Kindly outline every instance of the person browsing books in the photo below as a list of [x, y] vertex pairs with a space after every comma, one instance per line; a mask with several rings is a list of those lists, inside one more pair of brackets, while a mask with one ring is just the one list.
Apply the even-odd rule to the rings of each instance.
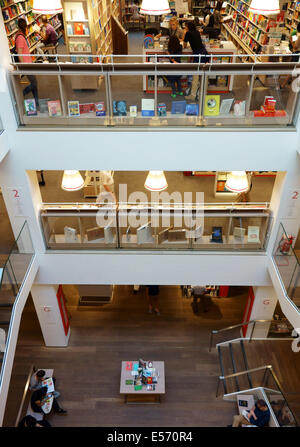
[[266, 426], [269, 422], [270, 418], [270, 411], [265, 401], [260, 399], [250, 411], [245, 411], [244, 416], [243, 414], [234, 416], [233, 421], [232, 427], [239, 427], [242, 425], [253, 425], [258, 427], [262, 427]]
[[[170, 37], [168, 44], [168, 53], [172, 56], [169, 58], [171, 63], [177, 64], [181, 62], [181, 58], [176, 56], [181, 54], [182, 52], [182, 48], [179, 39], [175, 35]], [[171, 75], [173, 76], [168, 76], [168, 81], [170, 82], [172, 90], [171, 96], [172, 98], [176, 98], [176, 94], [183, 96], [182, 88], [181, 83], [181, 76], [177, 75]], [[177, 84], [177, 88], [176, 90], [176, 86]]]
[[[184, 47], [186, 48], [188, 42], [192, 49], [194, 55], [193, 59], [193, 63], [200, 63], [207, 62], [207, 58], [203, 57], [199, 57], [199, 55], [207, 55], [207, 51], [202, 41], [200, 33], [196, 28], [195, 22], [187, 22], [186, 27], [187, 25], [187, 31], [184, 38]], [[191, 100], [195, 101], [197, 95], [199, 76], [192, 76], [188, 78], [189, 85], [191, 83], [191, 89], [190, 93], [186, 98], [187, 100]]]
[[110, 203], [116, 203], [116, 198], [114, 190], [114, 186], [113, 171], [107, 171], [101, 170], [100, 172], [99, 170], [100, 191], [98, 196], [96, 200], [97, 203], [105, 203], [106, 201]]
[[46, 15], [43, 15], [41, 21], [42, 19], [42, 25], [41, 29], [39, 33], [41, 37], [41, 42], [39, 42], [36, 46], [36, 52], [37, 52], [44, 55], [44, 50], [45, 50], [47, 46], [55, 46], [57, 43], [57, 34], [53, 26], [49, 23]]
[[[19, 62], [24, 63], [33, 63], [32, 57], [30, 53], [29, 44], [27, 39], [28, 29], [27, 22], [23, 17], [18, 20], [18, 30], [15, 36], [15, 49], [18, 56]], [[39, 106], [37, 80], [34, 75], [26, 75], [29, 82], [28, 86], [24, 88], [23, 93], [24, 98], [28, 93], [32, 92], [35, 102], [36, 107], [38, 110]]]
[[29, 415], [28, 415], [23, 418], [20, 421], [18, 425], [18, 428], [24, 428], [29, 427], [27, 428], [42, 427], [47, 428], [51, 427], [51, 425], [48, 421], [44, 420], [37, 421], [33, 416]]
[[[178, 38], [180, 40], [178, 41], [183, 41], [185, 34], [185, 29], [184, 31], [181, 27], [180, 29], [179, 23], [176, 17], [174, 17], [170, 19], [169, 24], [169, 35], [170, 37], [174, 36]], [[159, 39], [162, 35], [162, 33], [161, 33], [157, 35], [156, 34], [155, 39]]]
[[[293, 35], [289, 37], [290, 46], [294, 55], [293, 57], [292, 55], [292, 62], [299, 62], [300, 58], [300, 21], [297, 26], [297, 28], [296, 39]], [[285, 88], [287, 84], [291, 81], [292, 77], [291, 75], [288, 75], [282, 85], [279, 85], [281, 89]]]

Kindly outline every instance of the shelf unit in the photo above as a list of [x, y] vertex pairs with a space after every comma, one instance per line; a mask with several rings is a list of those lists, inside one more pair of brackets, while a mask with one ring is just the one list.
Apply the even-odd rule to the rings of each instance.
[[[15, 34], [18, 30], [17, 22], [20, 17], [24, 17], [27, 21], [29, 28], [29, 32], [27, 37], [30, 47], [30, 53], [34, 52], [35, 46], [40, 40], [39, 35], [34, 31], [33, 26], [35, 24], [41, 26], [41, 15], [37, 15], [32, 12], [32, 0], [19, 0], [15, 1], [7, 0], [0, 0], [0, 4], [7, 36], [9, 44], [9, 48], [11, 51], [15, 44], [14, 39]], [[54, 27], [57, 31], [61, 25], [57, 14], [48, 17], [49, 21]]]
[[223, 24], [223, 28], [229, 39], [235, 41], [242, 51], [244, 53], [251, 55], [258, 53], [261, 47], [265, 45], [279, 45], [281, 40], [282, 34], [284, 30], [284, 18], [285, 14], [283, 10], [276, 18], [267, 18], [266, 16], [250, 13], [249, 8], [252, 0], [229, 0], [227, 4], [226, 11], [226, 15], [232, 15], [233, 19]]
[[201, 11], [202, 9], [202, 11], [206, 8], [213, 9], [215, 8], [217, 4], [217, 0], [192, 0], [192, 3], [191, 12], [193, 16], [199, 16]]
[[[134, 6], [134, 0], [121, 0], [121, 7], [122, 23], [127, 30], [127, 26], [130, 22], [130, 16], [132, 15], [131, 10], [132, 6]], [[155, 25], [159, 26], [159, 24], [161, 21], [161, 16], [154, 16], [144, 15], [143, 17], [145, 18], [146, 24], [149, 28], [149, 25]]]
[[298, 1], [292, 1], [294, 2], [289, 2], [287, 3], [287, 7], [285, 19], [285, 27], [289, 30], [296, 30], [297, 28], [298, 23], [300, 23], [300, 2]]

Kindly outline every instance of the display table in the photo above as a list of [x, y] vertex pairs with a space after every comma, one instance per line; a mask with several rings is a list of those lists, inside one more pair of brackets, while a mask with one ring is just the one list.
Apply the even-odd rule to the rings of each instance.
[[[218, 45], [213, 45], [205, 44], [206, 48], [209, 55], [216, 55], [213, 59], [213, 63], [226, 63], [234, 61], [231, 56], [237, 53], [237, 49], [233, 43], [229, 41], [220, 41]], [[145, 49], [143, 51], [143, 62], [154, 62], [156, 58], [153, 56], [157, 55], [157, 61], [160, 62], [169, 61], [167, 55], [167, 49], [165, 48], [156, 41], [153, 48]], [[227, 93], [232, 90], [234, 76], [223, 76], [216, 79], [216, 85], [208, 85], [207, 93]], [[152, 82], [151, 76], [143, 76], [143, 90], [148, 93], [154, 93], [154, 81]], [[167, 86], [163, 85], [163, 80], [160, 81], [161, 75], [158, 78], [158, 93], [167, 93], [171, 92], [171, 88]], [[187, 57], [190, 63], [193, 53], [190, 47], [182, 49], [182, 58]], [[213, 74], [209, 79], [213, 79]]]
[[126, 382], [128, 380], [133, 380], [132, 370], [125, 369], [128, 364], [138, 364], [138, 361], [122, 361], [121, 369], [120, 390], [120, 394], [124, 395], [125, 403], [130, 404], [151, 404], [160, 403], [160, 396], [165, 394], [165, 370], [163, 361], [153, 361], [153, 367], [157, 373], [157, 384], [155, 384], [155, 390], [147, 391], [147, 386], [143, 385], [141, 390], [135, 390], [134, 384], [127, 385]]

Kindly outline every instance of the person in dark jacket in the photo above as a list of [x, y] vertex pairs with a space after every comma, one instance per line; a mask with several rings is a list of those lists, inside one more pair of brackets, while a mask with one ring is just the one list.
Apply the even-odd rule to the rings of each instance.
[[[182, 48], [179, 41], [178, 37], [174, 35], [170, 37], [168, 44], [168, 53], [174, 57], [170, 57], [170, 62], [176, 64], [180, 63], [181, 62], [180, 57], [176, 57], [176, 56], [181, 54], [182, 52]], [[181, 83], [181, 76], [177, 75], [170, 75], [172, 76], [168, 76], [168, 80], [170, 83], [172, 90], [171, 97], [175, 98], [177, 94], [181, 96], [183, 95]], [[177, 85], [177, 90], [176, 88]]]
[[158, 304], [159, 286], [157, 285], [148, 285], [148, 295], [149, 309], [149, 313], [153, 313], [153, 311], [158, 315], [160, 315], [160, 312], [158, 308]]
[[30, 415], [28, 415], [21, 419], [21, 420], [18, 425], [19, 428], [24, 428], [29, 427], [27, 428], [38, 427], [42, 427], [47, 428], [51, 427], [51, 424], [47, 421], [45, 420], [37, 421], [37, 419]]
[[[34, 391], [31, 397], [31, 407], [33, 411], [39, 413], [43, 413], [43, 411], [42, 407], [46, 398], [48, 390], [48, 386], [45, 386]], [[60, 407], [55, 397], [53, 400], [52, 409], [53, 409], [55, 413], [62, 414], [66, 414], [67, 412]]]
[[253, 425], [259, 427], [263, 427], [269, 424], [270, 416], [270, 411], [265, 401], [260, 398], [255, 405], [248, 413], [247, 418], [242, 415], [238, 415], [234, 416], [233, 421], [232, 427], [239, 427], [242, 425]]

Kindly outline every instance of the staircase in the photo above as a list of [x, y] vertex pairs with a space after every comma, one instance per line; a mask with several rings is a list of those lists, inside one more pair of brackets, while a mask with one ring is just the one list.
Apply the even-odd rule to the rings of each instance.
[[[240, 340], [228, 342], [217, 346], [220, 369], [220, 375], [224, 377], [233, 374], [240, 372], [249, 370], [249, 367], [245, 350], [244, 341], [240, 339]], [[243, 375], [223, 380], [224, 394], [227, 394], [239, 391], [250, 389], [258, 385], [252, 382], [257, 382], [252, 378], [250, 373], [248, 373]]]

